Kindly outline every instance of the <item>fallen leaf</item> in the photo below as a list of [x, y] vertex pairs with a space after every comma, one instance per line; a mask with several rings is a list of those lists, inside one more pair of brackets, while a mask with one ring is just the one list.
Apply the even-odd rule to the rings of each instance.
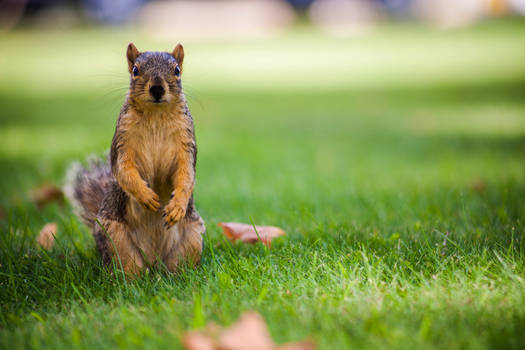
[[193, 331], [187, 333], [183, 336], [182, 343], [185, 349], [192, 350], [215, 350], [216, 348], [213, 339], [207, 335], [201, 332], [197, 331]]
[[62, 190], [58, 187], [54, 185], [50, 184], [44, 184], [39, 187], [35, 189], [30, 192], [30, 198], [40, 210], [45, 206], [53, 202], [57, 202], [60, 206], [64, 204], [64, 194]]
[[308, 341], [293, 343], [288, 343], [281, 345], [276, 345], [270, 335], [264, 320], [258, 313], [252, 311], [244, 313], [237, 322], [228, 328], [223, 329], [211, 323], [204, 331], [192, 331], [185, 334], [182, 339], [183, 346], [187, 350], [315, 350], [317, 346], [312, 342]]
[[183, 336], [182, 341], [183, 344], [186, 349], [195, 350], [213, 350], [216, 348], [215, 341], [218, 337], [221, 332], [222, 332], [222, 328], [217, 325], [213, 322], [209, 322], [204, 330], [205, 331], [194, 331], [188, 332]]
[[272, 226], [255, 226], [255, 230], [253, 225], [240, 223], [229, 222], [224, 223], [222, 222], [217, 225], [222, 227], [224, 235], [233, 242], [240, 240], [245, 243], [256, 243], [260, 239], [262, 243], [269, 247], [273, 238], [281, 236], [285, 234], [285, 231], [280, 228]]
[[53, 222], [49, 223], [47, 223], [41, 230], [37, 238], [37, 243], [43, 248], [47, 250], [51, 250], [55, 242], [55, 237], [57, 233], [57, 224]]
[[486, 181], [482, 178], [476, 178], [471, 180], [469, 186], [472, 191], [476, 192], [481, 193], [485, 192], [487, 186]]
[[266, 326], [264, 319], [260, 315], [255, 312], [248, 312], [243, 314], [237, 322], [223, 332], [219, 338], [217, 344], [219, 349], [238, 350], [252, 349], [253, 350], [273, 350], [275, 346]]

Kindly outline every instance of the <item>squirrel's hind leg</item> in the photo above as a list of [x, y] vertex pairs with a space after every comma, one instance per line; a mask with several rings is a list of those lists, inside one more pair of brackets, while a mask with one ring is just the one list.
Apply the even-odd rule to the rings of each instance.
[[129, 199], [128, 197], [116, 182], [113, 182], [103, 201], [94, 224], [93, 233], [97, 247], [102, 257], [104, 264], [109, 265], [114, 262], [118, 268], [122, 268], [128, 277], [132, 278], [138, 275], [143, 270], [144, 264], [144, 260], [141, 253], [131, 238], [132, 230], [128, 225], [125, 219], [126, 215], [126, 209]]
[[125, 223], [105, 218], [99, 218], [95, 224], [94, 235], [97, 247], [102, 257], [104, 263], [108, 265], [115, 263], [118, 268], [122, 268], [128, 278], [133, 278], [137, 276], [142, 272], [144, 265], [144, 260], [139, 250], [130, 239], [130, 229]]
[[187, 217], [183, 219], [176, 225], [180, 234], [180, 238], [177, 243], [164, 259], [164, 263], [169, 271], [175, 273], [180, 266], [180, 265], [185, 263], [191, 266], [197, 265], [200, 261], [203, 245], [203, 241], [202, 236], [205, 231], [205, 225], [203, 219], [197, 214], [190, 218]]

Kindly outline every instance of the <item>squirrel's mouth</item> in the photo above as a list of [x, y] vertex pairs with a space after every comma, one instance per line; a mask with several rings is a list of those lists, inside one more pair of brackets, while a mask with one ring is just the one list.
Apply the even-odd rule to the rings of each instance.
[[167, 103], [167, 100], [163, 99], [152, 99], [154, 100], [150, 100], [150, 102], [157, 105]]

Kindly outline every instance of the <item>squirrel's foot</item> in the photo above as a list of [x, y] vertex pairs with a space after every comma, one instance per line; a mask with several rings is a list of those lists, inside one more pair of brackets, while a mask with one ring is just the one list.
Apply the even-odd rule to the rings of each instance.
[[165, 226], [168, 228], [172, 226], [177, 222], [182, 219], [185, 215], [186, 210], [184, 206], [179, 201], [171, 200], [165, 208], [164, 210], [163, 217], [165, 222]]
[[143, 190], [135, 195], [136, 200], [145, 208], [155, 212], [160, 208], [160, 204], [159, 197], [151, 188], [147, 187], [146, 186]]

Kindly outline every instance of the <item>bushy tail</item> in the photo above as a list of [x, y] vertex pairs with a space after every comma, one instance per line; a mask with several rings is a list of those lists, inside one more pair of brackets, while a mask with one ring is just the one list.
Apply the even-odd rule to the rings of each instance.
[[64, 192], [69, 200], [72, 204], [75, 212], [89, 227], [93, 227], [98, 211], [107, 192], [109, 191], [113, 178], [108, 160], [92, 156], [88, 159], [87, 166], [83, 166], [78, 162], [72, 164], [67, 173], [66, 178], [66, 183], [64, 186]]

